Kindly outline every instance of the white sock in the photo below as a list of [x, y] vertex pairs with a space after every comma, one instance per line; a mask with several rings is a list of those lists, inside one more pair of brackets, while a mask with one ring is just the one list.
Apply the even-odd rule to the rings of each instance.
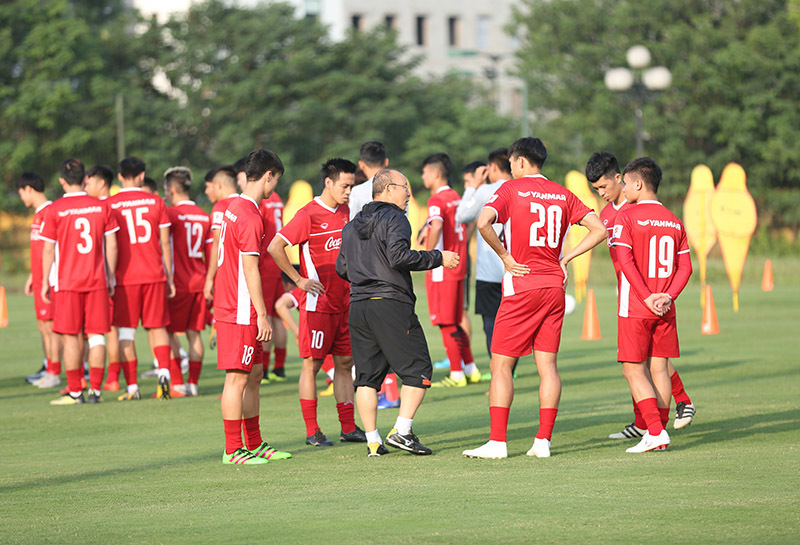
[[412, 425], [413, 419], [406, 418], [399, 416], [398, 417], [394, 426], [400, 435], [409, 435]]
[[365, 432], [368, 444], [369, 443], [378, 443], [382, 444], [382, 439], [377, 429], [376, 430], [370, 431]]
[[450, 378], [454, 380], [455, 381], [459, 381], [465, 379], [465, 374], [463, 370], [461, 371], [451, 371], [450, 374]]
[[132, 394], [138, 391], [138, 384], [133, 384], [131, 385], [127, 385], [127, 392], [130, 394]]
[[160, 379], [163, 377], [165, 377], [167, 381], [171, 380], [170, 370], [167, 368], [159, 368], [157, 371], [158, 378]]
[[478, 371], [478, 369], [475, 363], [471, 361], [471, 363], [465, 365], [464, 370], [466, 374], [473, 374]]

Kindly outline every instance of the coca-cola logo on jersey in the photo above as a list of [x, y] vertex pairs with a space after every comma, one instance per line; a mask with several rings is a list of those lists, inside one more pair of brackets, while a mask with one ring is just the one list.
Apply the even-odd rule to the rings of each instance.
[[330, 237], [326, 242], [324, 248], [327, 251], [333, 250], [337, 250], [340, 248], [342, 240], [340, 236], [339, 238]]

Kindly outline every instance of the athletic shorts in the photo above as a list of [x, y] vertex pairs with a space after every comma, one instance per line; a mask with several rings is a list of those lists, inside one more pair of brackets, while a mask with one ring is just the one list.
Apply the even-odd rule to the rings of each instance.
[[63, 291], [56, 291], [53, 296], [54, 317], [53, 324], [53, 331], [60, 334], [77, 335], [82, 332], [88, 335], [101, 334], [107, 333], [110, 329], [108, 307], [108, 292], [104, 289], [87, 292]]
[[644, 362], [650, 357], [676, 358], [680, 356], [677, 329], [675, 315], [667, 318], [618, 318], [618, 362], [638, 363]]
[[116, 286], [114, 297], [114, 318], [113, 325], [120, 327], [137, 328], [141, 319], [142, 326], [146, 328], [158, 328], [167, 326], [169, 322], [169, 313], [167, 307], [167, 291], [166, 282], [159, 283]]
[[428, 306], [431, 321], [433, 325], [455, 325], [460, 323], [464, 309], [464, 280], [457, 281], [447, 280], [439, 282], [434, 282], [430, 280], [430, 274], [426, 278], [426, 287]]
[[484, 316], [496, 316], [502, 299], [502, 284], [498, 283], [476, 280], [475, 301], [475, 313]]
[[464, 282], [464, 292], [463, 307], [466, 312], [469, 308], [469, 303], [470, 299], [469, 296], [469, 292], [472, 268], [471, 261], [467, 252], [466, 272]]
[[33, 284], [34, 310], [35, 308], [36, 319], [40, 321], [52, 321], [54, 318], [53, 304], [54, 292], [51, 287], [48, 295], [52, 303], [47, 303], [42, 299], [41, 292], [42, 284]]
[[262, 293], [268, 316], [278, 317], [277, 313], [275, 309], [275, 304], [280, 297], [285, 293], [285, 289], [282, 278], [280, 276], [276, 278], [270, 277], [262, 277]]
[[262, 343], [256, 340], [258, 335], [258, 328], [256, 324], [248, 325], [235, 324], [224, 322], [216, 322], [215, 326], [217, 331], [217, 370], [236, 370], [250, 373], [253, 367], [263, 363], [263, 354]]
[[355, 387], [364, 386], [379, 389], [387, 373], [390, 369], [398, 375], [405, 386], [427, 388], [431, 386], [432, 366], [427, 344], [422, 327], [415, 313], [413, 305], [389, 299], [372, 299], [351, 303], [349, 321], [356, 374]]
[[334, 313], [324, 313], [305, 310], [301, 309], [299, 319], [299, 354], [301, 358], [323, 359], [329, 354], [340, 356], [352, 356], [350, 333], [348, 325], [348, 312]]
[[167, 300], [169, 315], [169, 324], [166, 329], [170, 332], [184, 332], [188, 330], [201, 331], [205, 328], [206, 316], [206, 301], [202, 292], [195, 293], [183, 292], [177, 292], [174, 298]]
[[108, 297], [108, 303], [109, 324], [113, 326], [114, 318], [114, 301], [113, 297]]
[[492, 354], [514, 357], [520, 357], [530, 354], [532, 350], [557, 353], [559, 348], [565, 304], [564, 290], [559, 287], [534, 289], [503, 298], [497, 313], [491, 349]]

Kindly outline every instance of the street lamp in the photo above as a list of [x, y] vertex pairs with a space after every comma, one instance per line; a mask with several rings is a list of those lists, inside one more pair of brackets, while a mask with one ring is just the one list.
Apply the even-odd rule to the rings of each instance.
[[636, 135], [636, 155], [640, 158], [643, 154], [643, 116], [642, 107], [648, 91], [663, 91], [671, 85], [672, 77], [671, 73], [666, 67], [660, 66], [647, 68], [651, 61], [651, 54], [645, 46], [635, 45], [627, 50], [626, 59], [630, 69], [624, 67], [612, 68], [605, 73], [604, 81], [607, 88], [612, 91], [621, 92], [633, 88], [635, 101]]

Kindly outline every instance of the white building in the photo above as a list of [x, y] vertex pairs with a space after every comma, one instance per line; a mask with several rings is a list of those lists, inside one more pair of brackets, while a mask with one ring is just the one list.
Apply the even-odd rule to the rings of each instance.
[[[298, 16], [316, 16], [326, 25], [333, 40], [342, 40], [350, 29], [367, 30], [379, 25], [388, 26], [397, 31], [399, 43], [408, 46], [410, 54], [423, 55], [424, 59], [416, 71], [422, 76], [429, 74], [441, 75], [453, 71], [470, 75], [487, 84], [500, 111], [517, 116], [522, 113], [523, 89], [520, 80], [508, 76], [513, 66], [516, 40], [505, 31], [510, 22], [512, 0], [495, 0], [491, 2], [475, 0], [330, 0], [283, 0], [295, 6]], [[187, 10], [195, 0], [128, 0], [145, 15], [157, 14], [160, 18]], [[255, 6], [260, 0], [227, 0], [232, 4], [243, 6]]]

